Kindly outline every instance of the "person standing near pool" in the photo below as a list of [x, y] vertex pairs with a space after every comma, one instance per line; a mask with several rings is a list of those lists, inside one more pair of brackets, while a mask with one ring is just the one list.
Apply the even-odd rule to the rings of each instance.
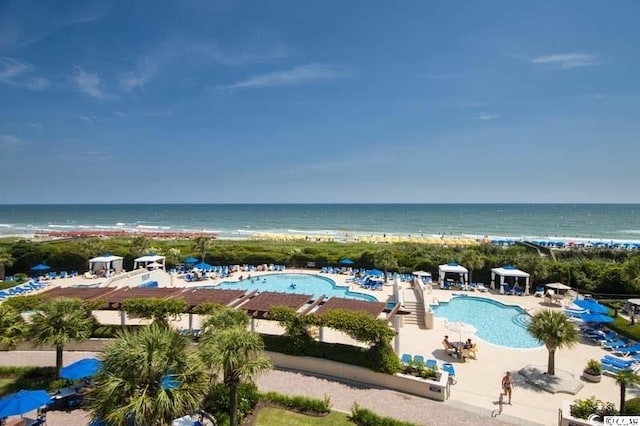
[[503, 377], [502, 382], [503, 395], [508, 396], [508, 404], [511, 405], [511, 401], [512, 391], [514, 386], [513, 379], [510, 372], [506, 372], [506, 375]]

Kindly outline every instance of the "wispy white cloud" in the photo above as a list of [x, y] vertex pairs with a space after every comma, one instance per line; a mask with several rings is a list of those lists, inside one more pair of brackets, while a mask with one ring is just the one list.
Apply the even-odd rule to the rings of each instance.
[[241, 89], [264, 88], [299, 85], [310, 84], [322, 81], [332, 80], [343, 76], [347, 73], [344, 68], [336, 65], [322, 64], [310, 64], [292, 68], [288, 70], [279, 71], [257, 75], [248, 78], [228, 85], [220, 85], [215, 88], [225, 90]]
[[36, 91], [43, 90], [49, 86], [49, 81], [45, 78], [34, 75], [35, 74], [33, 65], [28, 62], [19, 59], [8, 57], [0, 57], [0, 82], [14, 87], [25, 88]]
[[71, 78], [77, 89], [81, 92], [92, 97], [99, 99], [105, 99], [106, 95], [103, 90], [100, 83], [101, 81], [97, 73], [84, 70], [81, 66], [74, 66], [74, 72]]
[[531, 62], [535, 64], [545, 64], [559, 67], [565, 69], [597, 65], [601, 64], [601, 62], [595, 55], [580, 53], [566, 53], [564, 54], [553, 54], [534, 57]]
[[8, 134], [2, 134], [4, 135], [0, 135], [0, 147], [5, 148], [11, 148], [17, 146], [26, 144], [25, 143], [25, 141], [18, 137], [14, 135]]
[[496, 119], [500, 117], [500, 115], [496, 113], [492, 113], [482, 112], [473, 118], [479, 120], [483, 121], [487, 121]]
[[87, 123], [92, 125], [95, 124], [95, 119], [96, 118], [85, 115], [77, 115], [76, 118]]
[[46, 1], [8, 0], [2, 3], [2, 13], [0, 13], [0, 50], [15, 50], [35, 43], [47, 37], [68, 26], [93, 22], [101, 19], [108, 15], [112, 6], [113, 0], [99, 0], [55, 2]]
[[229, 66], [241, 66], [250, 64], [267, 63], [286, 57], [288, 51], [284, 45], [278, 44], [252, 50], [232, 51], [223, 49], [215, 43], [207, 40], [197, 40], [181, 38], [172, 38], [146, 50], [145, 54], [135, 60], [131, 69], [121, 73], [118, 79], [122, 90], [131, 91], [142, 88], [159, 74], [164, 67], [189, 65], [196, 67], [213, 63]]

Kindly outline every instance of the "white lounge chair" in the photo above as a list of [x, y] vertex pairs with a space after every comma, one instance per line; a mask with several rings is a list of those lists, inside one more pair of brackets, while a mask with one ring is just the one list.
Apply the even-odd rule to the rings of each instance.
[[476, 283], [476, 290], [482, 292], [487, 292], [488, 290], [484, 285], [484, 283]]

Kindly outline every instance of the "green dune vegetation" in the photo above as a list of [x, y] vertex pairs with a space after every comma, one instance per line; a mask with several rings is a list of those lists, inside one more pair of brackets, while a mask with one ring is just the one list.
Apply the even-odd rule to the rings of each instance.
[[553, 258], [521, 246], [499, 247], [487, 244], [467, 247], [443, 247], [404, 242], [379, 244], [365, 243], [310, 242], [304, 241], [287, 242], [246, 240], [216, 240], [204, 238], [193, 240], [155, 240], [139, 237], [100, 239], [96, 238], [50, 241], [40, 241], [5, 239], [0, 240], [0, 280], [3, 273], [14, 276], [28, 272], [33, 265], [44, 262], [54, 270], [68, 270], [86, 271], [89, 258], [108, 252], [123, 256], [125, 268], [132, 269], [134, 258], [147, 253], [166, 255], [168, 267], [176, 266], [186, 257], [193, 256], [215, 265], [244, 264], [282, 264], [292, 267], [338, 265], [339, 258], [353, 259], [356, 267], [384, 269], [388, 271], [410, 272], [418, 269], [437, 273], [437, 265], [455, 260], [469, 269], [472, 281], [489, 283], [491, 268], [511, 264], [532, 274], [532, 289], [538, 284], [560, 281], [584, 292], [621, 295], [640, 293], [640, 254], [626, 250], [596, 249], [581, 250], [577, 249], [554, 250]]

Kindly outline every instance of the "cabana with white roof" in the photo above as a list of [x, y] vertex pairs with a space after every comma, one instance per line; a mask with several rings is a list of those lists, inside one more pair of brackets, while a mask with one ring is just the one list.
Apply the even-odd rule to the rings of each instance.
[[455, 274], [456, 280], [462, 281], [463, 285], [466, 285], [468, 282], [468, 270], [464, 267], [455, 262], [450, 262], [443, 265], [439, 265], [439, 283], [441, 288], [444, 287], [444, 283], [446, 278], [446, 274]]
[[104, 272], [112, 271], [115, 273], [121, 272], [123, 269], [123, 257], [119, 256], [115, 256], [108, 253], [102, 255], [89, 260], [89, 269], [93, 274], [98, 273], [101, 271], [106, 271]]
[[491, 289], [495, 289], [495, 280], [496, 276], [499, 276], [499, 285], [502, 286], [505, 282], [505, 277], [513, 277], [516, 284], [520, 278], [524, 278], [525, 284], [525, 294], [529, 294], [529, 282], [530, 274], [525, 272], [518, 269], [514, 266], [510, 265], [505, 265], [505, 266], [491, 269]]
[[152, 254], [147, 254], [147, 255], [134, 259], [134, 269], [152, 267], [152, 268], [165, 270], [165, 263], [166, 257], [164, 256]]

